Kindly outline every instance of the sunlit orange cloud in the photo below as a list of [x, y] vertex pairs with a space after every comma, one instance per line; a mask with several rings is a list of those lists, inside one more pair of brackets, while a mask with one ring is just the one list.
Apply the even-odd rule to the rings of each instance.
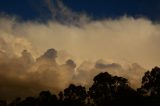
[[[138, 88], [140, 85], [142, 77], [145, 71], [155, 66], [159, 66], [160, 60], [160, 50], [158, 46], [160, 45], [160, 25], [149, 20], [144, 18], [135, 18], [124, 16], [118, 19], [114, 19], [92, 20], [86, 15], [78, 15], [79, 19], [78, 24], [72, 23], [61, 23], [58, 21], [50, 20], [46, 23], [40, 23], [35, 21], [21, 22], [15, 17], [9, 17], [1, 16], [0, 19], [0, 77], [0, 92], [2, 97], [10, 98], [18, 96], [27, 96], [38, 93], [39, 91], [48, 89], [54, 92], [57, 92], [64, 89], [66, 87], [71, 83], [79, 84], [84, 85], [88, 87], [92, 84], [92, 80], [94, 76], [103, 71], [107, 71], [112, 74], [125, 77], [125, 78], [129, 79], [130, 85], [134, 88]], [[27, 92], [22, 93], [24, 94], [19, 93], [18, 94], [19, 90]], [[75, 15], [71, 11], [70, 15], [71, 14]], [[61, 3], [61, 9], [63, 6]]]

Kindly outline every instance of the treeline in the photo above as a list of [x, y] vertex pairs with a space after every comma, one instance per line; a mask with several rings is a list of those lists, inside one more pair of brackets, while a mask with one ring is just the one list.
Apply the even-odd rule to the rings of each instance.
[[93, 81], [94, 81], [93, 85], [90, 87], [88, 91], [86, 91], [85, 87], [81, 86], [77, 86], [73, 84], [70, 84], [68, 88], [65, 89], [56, 96], [55, 94], [52, 94], [48, 91], [41, 91], [38, 97], [28, 97], [23, 100], [20, 99], [22, 98], [17, 98], [13, 101], [9, 103], [3, 100], [0, 101], [0, 106], [160, 106], [160, 67], [156, 67], [151, 70], [152, 71], [147, 71], [142, 78], [142, 82], [141, 87], [136, 90], [130, 87], [127, 79], [122, 77], [112, 75], [107, 72], [101, 73], [94, 77]]

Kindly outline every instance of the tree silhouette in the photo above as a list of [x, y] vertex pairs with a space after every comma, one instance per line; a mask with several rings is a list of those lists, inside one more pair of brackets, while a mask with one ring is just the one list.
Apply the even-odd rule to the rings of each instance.
[[59, 93], [59, 97], [58, 99], [56, 95], [52, 94], [48, 91], [41, 91], [38, 97], [26, 97], [25, 99], [17, 98], [8, 104], [5, 100], [0, 100], [0, 106], [116, 106], [120, 105], [125, 106], [160, 106], [160, 67], [156, 67], [151, 70], [152, 71], [147, 71], [144, 75], [142, 79], [142, 83], [141, 88], [137, 89], [137, 92], [129, 86], [128, 80], [125, 78], [117, 76], [113, 76], [107, 72], [101, 73], [94, 77], [93, 82], [94, 80], [93, 85], [88, 89], [90, 90], [86, 92], [86, 91], [85, 87], [81, 86], [77, 86], [73, 84], [70, 84], [64, 91]]
[[53, 95], [48, 91], [43, 91], [39, 94], [38, 101], [38, 106], [58, 106], [58, 100], [56, 96], [57, 95]]
[[129, 88], [128, 81], [128, 80], [124, 78], [116, 76], [113, 76], [108, 73], [109, 72], [103, 72], [105, 73], [101, 73], [94, 77], [94, 82], [92, 86], [89, 90], [89, 94], [94, 101], [98, 106], [104, 106], [113, 104], [113, 102], [118, 100], [119, 101], [123, 102], [124, 97], [128, 97], [127, 98], [132, 96], [136, 93], [135, 92], [130, 86]]
[[76, 86], [72, 84], [70, 84], [68, 88], [64, 89], [64, 101], [67, 106], [69, 105], [70, 106], [84, 106], [86, 97], [87, 96], [86, 92], [85, 87], [80, 86]]
[[36, 106], [36, 99], [33, 97], [27, 97], [26, 99], [21, 102], [14, 105], [15, 106]]
[[144, 106], [148, 105], [151, 106], [160, 106], [160, 68], [158, 67], [153, 68], [151, 71], [149, 71], [145, 72], [145, 73], [142, 79], [142, 83], [141, 88], [139, 88], [138, 87], [137, 92], [140, 96], [140, 100], [139, 104], [143, 105]]
[[7, 104], [8, 103], [4, 100], [0, 100], [0, 106], [6, 106]]
[[[20, 97], [19, 97], [15, 99], [9, 104], [7, 105], [9, 106], [23, 106], [22, 102]], [[1, 105], [0, 104], [0, 106], [1, 106]], [[3, 106], [3, 105], [2, 104], [2, 106]]]
[[107, 104], [112, 98], [111, 95], [112, 97], [111, 93], [112, 87], [111, 89], [112, 80], [111, 75], [106, 72], [105, 73], [101, 73], [94, 77], [94, 82], [92, 86], [89, 90], [89, 94], [96, 104], [100, 106], [100, 105], [102, 106]]
[[140, 89], [139, 90], [140, 93], [144, 95], [146, 95], [150, 96], [148, 95], [153, 96], [160, 96], [160, 68], [158, 67], [153, 68], [151, 71], [147, 71], [144, 75], [142, 79], [142, 85]]

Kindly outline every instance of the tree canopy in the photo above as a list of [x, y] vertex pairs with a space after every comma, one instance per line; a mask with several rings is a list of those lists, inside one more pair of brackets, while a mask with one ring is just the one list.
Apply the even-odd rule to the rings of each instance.
[[53, 94], [49, 91], [43, 91], [36, 97], [26, 97], [25, 99], [17, 98], [12, 101], [12, 102], [8, 103], [4, 100], [0, 100], [0, 106], [116, 106], [120, 105], [125, 106], [160, 106], [160, 69], [159, 67], [155, 67], [150, 71], [145, 72], [144, 76], [142, 78], [142, 83], [141, 87], [136, 90], [131, 87], [130, 88], [129, 82], [127, 79], [119, 76], [114, 76], [108, 73], [109, 72], [104, 72], [100, 73], [93, 78], [93, 83], [89, 90], [86, 90], [86, 88], [80, 85], [71, 84], [57, 95]]

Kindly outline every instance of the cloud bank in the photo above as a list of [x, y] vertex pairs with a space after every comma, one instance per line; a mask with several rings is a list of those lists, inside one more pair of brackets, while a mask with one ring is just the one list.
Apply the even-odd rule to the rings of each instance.
[[[141, 78], [146, 70], [151, 68], [155, 66], [159, 66], [160, 60], [160, 51], [159, 47], [160, 43], [160, 24], [151, 22], [150, 20], [143, 18], [135, 18], [124, 16], [118, 19], [88, 20], [90, 18], [84, 18], [85, 15], [78, 15], [78, 21], [72, 21], [76, 19], [72, 17], [68, 21], [62, 20], [68, 23], [62, 23], [56, 20], [50, 20], [46, 23], [41, 23], [34, 21], [22, 22], [14, 17], [9, 17], [1, 16], [0, 19], [0, 99], [5, 98], [10, 99], [19, 96], [23, 97], [31, 95], [36, 95], [39, 91], [44, 90], [50, 90], [54, 92], [58, 92], [66, 87], [71, 83], [79, 84], [84, 85], [88, 87], [92, 84], [92, 80], [95, 75], [101, 72], [107, 71], [112, 74], [124, 77], [129, 79], [130, 85], [135, 88], [139, 87], [141, 82]], [[60, 3], [60, 8], [65, 7]], [[69, 22], [74, 22], [79, 24], [73, 24]], [[66, 15], [66, 17], [73, 16], [71, 15]], [[64, 11], [69, 11], [68, 9]], [[52, 8], [52, 5], [49, 6]]]

